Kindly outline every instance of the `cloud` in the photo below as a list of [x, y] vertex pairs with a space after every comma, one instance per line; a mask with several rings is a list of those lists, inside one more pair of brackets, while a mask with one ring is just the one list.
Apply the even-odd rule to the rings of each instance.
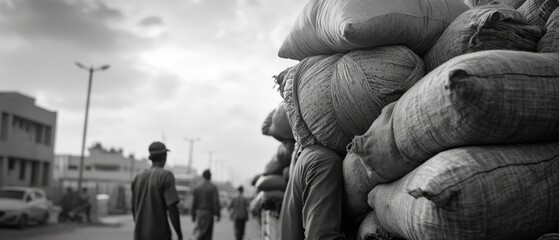
[[245, 0], [229, 1], [217, 0], [185, 1], [167, 0], [99, 1], [41, 0], [18, 0], [0, 4], [0, 33], [2, 40], [0, 47], [0, 89], [16, 90], [37, 98], [37, 104], [58, 112], [58, 123], [55, 153], [75, 153], [80, 151], [88, 72], [75, 66], [74, 61], [95, 66], [110, 64], [111, 68], [105, 71], [95, 72], [93, 81], [87, 146], [99, 141], [106, 146], [122, 147], [126, 153], [134, 153], [138, 157], [145, 157], [147, 145], [154, 140], [160, 140], [165, 132], [167, 145], [174, 150], [170, 156], [173, 162], [186, 164], [187, 145], [182, 137], [202, 137], [201, 141], [195, 144], [194, 165], [200, 169], [207, 166], [208, 150], [216, 151], [215, 159], [220, 159], [246, 176], [261, 172], [276, 150], [279, 142], [260, 133], [262, 121], [281, 99], [274, 87], [272, 76], [295, 64], [292, 60], [278, 59], [276, 52], [304, 0], [267, 1], [263, 0]]
[[151, 17], [147, 17], [141, 20], [138, 24], [141, 26], [147, 27], [152, 26], [158, 26], [163, 25], [163, 19], [159, 17], [153, 16], [149, 16]]
[[102, 2], [84, 2], [78, 1], [44, 0], [39, 1], [31, 0], [20, 0], [12, 2], [12, 6], [0, 8], [0, 12], [4, 17], [0, 18], [0, 25], [6, 32], [14, 34], [23, 38], [30, 42], [48, 41], [55, 42], [59, 41], [72, 44], [78, 47], [88, 48], [92, 50], [109, 51], [127, 47], [131, 41], [122, 41], [128, 39], [135, 39], [134, 35], [125, 31], [111, 28], [110, 26], [113, 21], [120, 21], [124, 19], [123, 13], [116, 9], [112, 9]]

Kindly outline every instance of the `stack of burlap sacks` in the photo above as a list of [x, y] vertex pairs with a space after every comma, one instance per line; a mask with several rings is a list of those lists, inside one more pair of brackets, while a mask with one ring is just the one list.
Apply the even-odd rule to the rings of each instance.
[[343, 208], [346, 237], [360, 239], [536, 239], [544, 233], [559, 232], [559, 110], [559, 0], [502, 0], [498, 2], [450, 0], [309, 0], [279, 51], [279, 57], [300, 60], [297, 64], [281, 72], [276, 79], [297, 144], [304, 147], [317, 144], [334, 150], [343, 157], [344, 204]]
[[285, 103], [281, 102], [277, 108], [271, 111], [265, 120], [262, 126], [262, 134], [273, 137], [280, 142], [277, 152], [273, 155], [271, 159], [266, 165], [263, 172], [257, 175], [253, 178], [252, 183], [257, 189], [257, 196], [251, 201], [249, 210], [255, 215], [259, 215], [262, 210], [270, 210], [279, 213], [287, 183], [290, 165], [295, 142], [287, 117], [285, 110]]

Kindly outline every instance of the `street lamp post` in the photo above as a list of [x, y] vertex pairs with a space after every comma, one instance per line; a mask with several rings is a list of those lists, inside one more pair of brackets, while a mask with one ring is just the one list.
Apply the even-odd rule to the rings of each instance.
[[104, 66], [94, 68], [93, 66], [87, 67], [79, 62], [75, 62], [75, 63], [78, 67], [86, 70], [89, 71], [89, 79], [87, 92], [86, 105], [84, 125], [82, 139], [80, 162], [78, 182], [78, 191], [81, 191], [83, 178], [84, 159], [84, 155], [86, 136], [87, 132], [88, 116], [90, 99], [91, 89], [93, 74], [95, 71], [104, 70], [108, 69], [111, 66], [107, 65], [102, 65]]
[[189, 142], [189, 151], [188, 168], [188, 173], [191, 174], [192, 172], [193, 153], [193, 146], [195, 141], [199, 141], [201, 139], [199, 138], [192, 138], [184, 137], [184, 140]]

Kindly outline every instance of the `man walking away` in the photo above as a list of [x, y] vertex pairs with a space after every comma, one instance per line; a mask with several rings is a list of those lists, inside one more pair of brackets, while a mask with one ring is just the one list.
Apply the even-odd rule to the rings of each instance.
[[231, 218], [234, 222], [234, 228], [235, 232], [236, 240], [242, 240], [244, 236], [246, 223], [248, 219], [248, 210], [249, 202], [243, 195], [243, 187], [239, 185], [238, 190], [238, 196], [233, 198], [228, 208], [231, 213]]
[[177, 206], [179, 199], [176, 191], [174, 175], [170, 171], [162, 169], [166, 162], [168, 150], [164, 144], [160, 142], [153, 142], [149, 147], [149, 158], [152, 162], [152, 167], [144, 171], [137, 175], [132, 183], [132, 211], [135, 223], [134, 240], [171, 240], [172, 235], [167, 218], [169, 218], [174, 228], [179, 240], [182, 240], [182, 234], [180, 224], [179, 212]]
[[212, 240], [214, 217], [216, 217], [216, 221], [220, 221], [220, 207], [218, 190], [216, 186], [211, 183], [211, 174], [209, 170], [205, 170], [202, 175], [204, 179], [204, 181], [195, 187], [193, 191], [192, 214], [192, 219], [196, 224], [194, 231], [194, 236], [196, 240]]

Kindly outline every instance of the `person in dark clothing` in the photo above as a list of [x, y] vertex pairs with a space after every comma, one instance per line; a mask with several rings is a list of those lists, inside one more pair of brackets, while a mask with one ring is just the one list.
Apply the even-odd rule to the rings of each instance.
[[76, 207], [78, 203], [78, 198], [72, 187], [67, 187], [67, 191], [66, 192], [63, 196], [60, 203], [61, 203], [61, 209], [62, 207], [59, 217], [59, 219], [68, 219], [70, 211], [73, 211]]
[[232, 199], [228, 208], [231, 214], [231, 218], [234, 222], [234, 226], [235, 234], [237, 240], [242, 240], [244, 236], [246, 223], [248, 219], [248, 210], [249, 202], [243, 195], [243, 189], [242, 185], [238, 189], [238, 196]]
[[280, 240], [299, 240], [310, 239], [333, 240], [344, 239], [342, 232], [342, 223], [343, 171], [342, 158], [334, 151], [318, 145], [313, 145], [303, 149], [297, 153], [298, 158], [294, 167], [293, 173], [289, 180], [280, 214]]
[[79, 197], [80, 197], [80, 204], [84, 209], [84, 210], [88, 223], [91, 223], [90, 213], [91, 211], [91, 207], [90, 196], [87, 188], [83, 188], [81, 193]]
[[179, 200], [175, 185], [175, 179], [173, 173], [163, 169], [166, 162], [167, 154], [168, 150], [164, 144], [160, 142], [154, 142], [149, 146], [150, 158], [152, 162], [152, 167], [145, 170], [136, 176], [132, 184], [132, 213], [135, 221], [134, 240], [171, 240], [172, 234], [169, 225], [168, 217], [174, 228], [179, 240], [183, 239], [180, 223], [179, 212], [177, 206]]
[[217, 221], [219, 221], [221, 216], [220, 211], [221, 207], [220, 207], [218, 190], [216, 186], [211, 183], [211, 174], [209, 170], [205, 170], [202, 175], [204, 179], [204, 181], [195, 187], [193, 191], [192, 214], [192, 221], [196, 223], [194, 231], [194, 238], [198, 240], [211, 240], [213, 233], [214, 215]]

